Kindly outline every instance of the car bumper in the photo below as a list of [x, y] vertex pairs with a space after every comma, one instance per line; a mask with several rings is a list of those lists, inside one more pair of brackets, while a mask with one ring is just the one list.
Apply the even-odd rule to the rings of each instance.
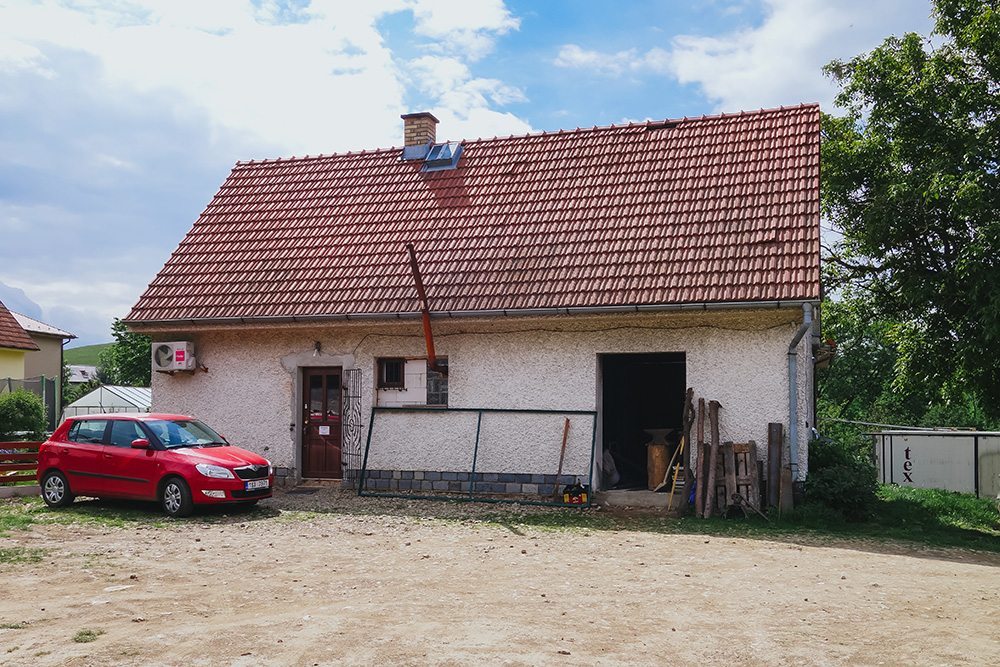
[[194, 481], [191, 485], [192, 501], [197, 504], [212, 504], [250, 502], [264, 498], [268, 498], [273, 495], [274, 479], [273, 475], [267, 478], [268, 484], [266, 488], [247, 489], [247, 481], [239, 479], [218, 479], [205, 477]]

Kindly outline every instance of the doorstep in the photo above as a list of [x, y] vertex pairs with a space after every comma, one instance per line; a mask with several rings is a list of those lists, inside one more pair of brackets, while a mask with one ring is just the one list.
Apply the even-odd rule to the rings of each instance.
[[[595, 493], [595, 501], [599, 504], [612, 507], [653, 508], [666, 510], [670, 497], [670, 492], [657, 492], [641, 490], [610, 490]], [[675, 493], [673, 497], [673, 507], [669, 514], [678, 514], [681, 503], [680, 494]]]

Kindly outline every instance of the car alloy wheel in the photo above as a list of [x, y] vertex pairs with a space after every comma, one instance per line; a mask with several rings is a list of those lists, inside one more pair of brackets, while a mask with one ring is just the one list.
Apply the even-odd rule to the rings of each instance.
[[68, 505], [73, 502], [74, 498], [67, 481], [63, 474], [57, 471], [50, 471], [42, 478], [42, 497], [45, 503], [50, 507], [63, 507]]
[[179, 478], [171, 478], [164, 483], [160, 498], [163, 509], [170, 517], [184, 517], [190, 515], [193, 510], [193, 503], [189, 488], [185, 482]]
[[62, 478], [56, 475], [51, 475], [46, 478], [44, 489], [45, 498], [49, 504], [56, 505], [60, 503], [64, 499], [66, 491]]
[[174, 514], [179, 510], [182, 504], [182, 492], [179, 486], [176, 482], [169, 482], [164, 489], [164, 507], [169, 513]]

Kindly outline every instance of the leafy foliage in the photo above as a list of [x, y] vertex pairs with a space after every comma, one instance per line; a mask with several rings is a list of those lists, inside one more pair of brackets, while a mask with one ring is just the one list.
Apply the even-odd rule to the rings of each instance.
[[849, 295], [839, 300], [823, 303], [823, 335], [837, 342], [837, 354], [830, 367], [817, 372], [817, 422], [823, 434], [856, 447], [870, 447], [870, 439], [862, 435], [871, 428], [845, 423], [838, 420], [904, 425], [973, 427], [988, 430], [1000, 427], [1000, 420], [991, 419], [983, 408], [981, 399], [958, 381], [957, 372], [941, 386], [930, 383], [897, 383], [896, 369], [900, 354], [897, 346], [900, 325], [872, 316], [875, 308], [864, 297]]
[[151, 339], [147, 336], [131, 332], [121, 320], [116, 318], [112, 326], [112, 333], [116, 343], [101, 351], [98, 378], [103, 383], [116, 385], [149, 387], [151, 382], [151, 366], [150, 359]]
[[872, 462], [851, 446], [827, 438], [812, 440], [809, 450], [809, 471], [806, 482], [806, 497], [809, 502], [817, 502], [840, 514], [849, 521], [864, 521], [873, 515], [877, 500], [878, 483], [876, 469]]
[[932, 386], [945, 403], [961, 402], [967, 395], [991, 417], [1000, 417], [1000, 356], [992, 352], [1000, 346], [1000, 292], [995, 283], [1000, 271], [1000, 53], [1000, 14], [995, 3], [978, 0], [933, 0], [936, 27], [930, 40], [914, 34], [886, 39], [879, 48], [848, 61], [832, 61], [825, 70], [842, 86], [836, 102], [848, 112], [843, 118], [823, 116], [822, 212], [843, 234], [843, 240], [828, 252], [833, 290], [848, 288], [866, 308], [869, 316], [891, 324], [880, 336], [890, 346], [892, 389], [912, 399]]
[[15, 434], [24, 433], [30, 438], [38, 438], [45, 432], [47, 423], [44, 404], [41, 398], [26, 390], [20, 389], [13, 392], [0, 395], [0, 440], [9, 440], [15, 437]]

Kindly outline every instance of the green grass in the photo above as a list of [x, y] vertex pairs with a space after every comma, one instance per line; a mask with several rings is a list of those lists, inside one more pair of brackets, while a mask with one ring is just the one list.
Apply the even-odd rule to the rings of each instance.
[[72, 638], [75, 643], [87, 643], [95, 641], [101, 635], [105, 634], [104, 630], [81, 629]]
[[[702, 520], [687, 517], [676, 519], [654, 514], [617, 514], [603, 509], [526, 512], [512, 505], [471, 516], [456, 510], [453, 516], [438, 517], [442, 520], [500, 525], [514, 531], [529, 527], [545, 530], [630, 530], [646, 532], [780, 540], [794, 542], [839, 541], [867, 545], [881, 543], [903, 544], [915, 548], [960, 548], [1000, 553], [1000, 520], [994, 500], [935, 490], [881, 486], [874, 518], [864, 523], [849, 523], [822, 506], [806, 504], [779, 518], [774, 512], [768, 522], [758, 517]], [[154, 503], [79, 501], [66, 508], [50, 510], [37, 497], [0, 500], [0, 537], [35, 524], [76, 524], [123, 528], [164, 528], [177, 523], [165, 518]], [[198, 515], [197, 522], [216, 524], [251, 521], [305, 522], [321, 515], [346, 514], [399, 513], [417, 519], [434, 520], [433, 504], [401, 501], [398, 507], [370, 506], [363, 502], [312, 511], [279, 511], [270, 507], [206, 511]], [[0, 562], [36, 562], [42, 558], [42, 551], [26, 552], [7, 550], [0, 552]]]
[[98, 365], [100, 353], [105, 349], [114, 344], [112, 343], [90, 345], [73, 348], [68, 348], [64, 350], [64, 362], [69, 365], [90, 365], [94, 366]]
[[21, 547], [12, 547], [10, 548], [0, 548], [0, 564], [9, 564], [32, 563], [40, 562], [46, 553], [44, 549]]
[[9, 622], [0, 623], [0, 629], [4, 629], [13, 630], [23, 629], [27, 628], [29, 624], [25, 621], [22, 621], [13, 623]]
[[526, 514], [513, 519], [508, 515], [498, 514], [489, 518], [492, 522], [509, 527], [511, 523], [545, 529], [633, 530], [647, 532], [706, 535], [757, 539], [812, 540], [830, 540], [909, 543], [916, 547], [961, 548], [1000, 553], [1000, 518], [994, 500], [951, 492], [890, 486], [881, 486], [875, 515], [871, 520], [861, 523], [847, 522], [825, 507], [807, 504], [779, 518], [773, 511], [768, 522], [758, 517], [730, 519], [718, 517], [706, 520], [689, 517], [675, 519], [654, 515], [630, 515], [591, 511]]

